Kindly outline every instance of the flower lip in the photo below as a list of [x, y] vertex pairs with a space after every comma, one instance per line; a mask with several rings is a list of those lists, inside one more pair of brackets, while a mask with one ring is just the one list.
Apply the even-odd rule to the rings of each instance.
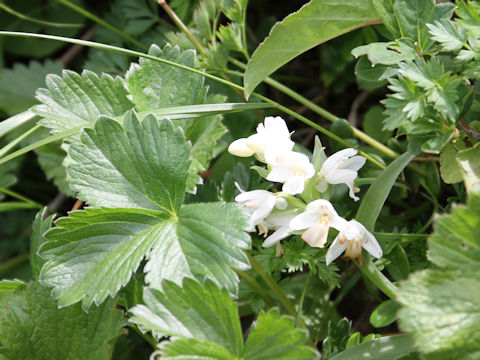
[[359, 222], [355, 220], [350, 220], [346, 228], [340, 232], [331, 245], [326, 255], [326, 264], [328, 265], [337, 258], [345, 251], [344, 258], [356, 259], [362, 266], [363, 260], [361, 249], [362, 247], [373, 256], [376, 258], [380, 258], [383, 254], [382, 249], [375, 237]]

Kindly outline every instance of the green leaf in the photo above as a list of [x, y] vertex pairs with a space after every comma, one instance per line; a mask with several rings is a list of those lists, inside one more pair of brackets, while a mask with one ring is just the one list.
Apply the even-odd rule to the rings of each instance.
[[187, 358], [194, 358], [203, 355], [207, 359], [230, 359], [239, 358], [252, 360], [261, 359], [314, 359], [318, 358], [314, 350], [304, 345], [307, 337], [303, 331], [294, 328], [294, 320], [288, 317], [281, 317], [278, 309], [273, 309], [267, 313], [260, 313], [257, 324], [251, 332], [244, 346], [239, 317], [237, 307], [226, 290], [221, 290], [212, 281], [206, 281], [203, 286], [196, 281], [186, 278], [181, 287], [169, 281], [163, 281], [161, 290], [146, 288], [144, 294], [145, 305], [139, 305], [130, 310], [133, 314], [130, 320], [146, 330], [151, 330], [156, 334], [176, 336], [181, 338], [165, 345], [167, 358], [177, 358], [183, 356]]
[[54, 215], [47, 216], [49, 211], [45, 208], [38, 212], [34, 220], [30, 246], [30, 260], [32, 267], [33, 272], [36, 278], [39, 276], [41, 268], [45, 261], [40, 257], [38, 253], [41, 245], [45, 242], [44, 233], [48, 231], [52, 225]]
[[242, 41], [242, 37], [241, 28], [239, 24], [231, 23], [226, 26], [221, 25], [217, 32], [217, 36], [221, 41], [223, 46], [227, 49], [240, 52], [243, 50]]
[[453, 184], [462, 181], [462, 173], [461, 168], [456, 158], [457, 152], [452, 145], [448, 143], [443, 148], [440, 157], [440, 173], [442, 178], [445, 183], [449, 184]]
[[480, 352], [480, 310], [478, 306], [480, 299], [480, 285], [477, 266], [477, 273], [461, 272], [447, 272], [431, 270], [416, 273], [399, 288], [398, 299], [404, 307], [399, 312], [400, 320], [400, 325], [403, 330], [411, 333], [416, 346], [423, 352], [447, 351], [452, 350], [455, 357], [438, 355], [438, 359], [475, 359], [470, 354]]
[[360, 27], [368, 25], [378, 19], [376, 12], [372, 5], [370, 0], [359, 0], [354, 2], [347, 0], [312, 0], [296, 12], [291, 14], [273, 27], [269, 35], [253, 54], [248, 64], [244, 79], [245, 89], [245, 95], [248, 97], [259, 83], [283, 65], [297, 56], [319, 44]]
[[450, 269], [457, 269], [461, 267], [470, 267], [475, 266], [480, 270], [480, 239], [478, 236], [478, 230], [480, 226], [480, 196], [472, 196], [467, 206], [455, 206], [451, 214], [438, 217], [434, 226], [434, 233], [429, 239], [429, 245], [428, 258], [435, 264], [443, 268]]
[[38, 123], [50, 129], [55, 133], [79, 127], [91, 127], [97, 118], [102, 115], [113, 117], [121, 115], [134, 107], [127, 97], [128, 93], [121, 78], [103, 74], [99, 76], [85, 69], [81, 75], [68, 70], [63, 70], [62, 77], [55, 75], [49, 75], [46, 79], [46, 89], [39, 89], [36, 94], [37, 99], [43, 104], [34, 107], [33, 111], [44, 118]]
[[314, 349], [304, 346], [307, 339], [307, 333], [299, 329], [295, 329], [294, 320], [288, 317], [280, 316], [278, 309], [272, 309], [266, 313], [260, 313], [258, 317], [258, 322], [255, 328], [251, 331], [245, 344], [245, 349], [244, 358], [249, 360], [278, 359], [318, 359], [318, 355]]
[[370, 322], [374, 327], [379, 328], [387, 326], [394, 322], [397, 318], [397, 311], [399, 310], [400, 306], [398, 302], [389, 299], [385, 301], [375, 308], [375, 310], [371, 313], [370, 318]]
[[10, 115], [16, 114], [27, 110], [38, 102], [35, 99], [35, 91], [39, 88], [44, 85], [45, 76], [49, 74], [59, 74], [62, 70], [62, 65], [57, 61], [46, 60], [43, 64], [34, 61], [30, 62], [28, 66], [21, 64], [15, 64], [12, 69], [3, 69], [0, 73], [0, 109]]
[[378, 64], [387, 65], [394, 65], [406, 60], [413, 60], [415, 57], [415, 50], [413, 42], [407, 38], [403, 38], [396, 41], [386, 42], [380, 42], [372, 43], [354, 48], [351, 52], [353, 56], [357, 57], [366, 55], [372, 64], [372, 67]]
[[369, 188], [360, 205], [355, 218], [364, 225], [369, 231], [373, 231], [375, 223], [386, 200], [397, 178], [403, 170], [415, 156], [415, 154], [406, 152], [389, 164], [387, 168], [380, 174]]
[[462, 170], [462, 174], [465, 184], [468, 193], [480, 193], [480, 145], [478, 142], [474, 147], [469, 149], [460, 151], [457, 155], [457, 159], [460, 166]]
[[161, 286], [162, 290], [146, 288], [144, 292], [145, 305], [139, 305], [130, 310], [133, 315], [130, 320], [145, 329], [150, 330], [157, 334], [191, 338], [201, 341], [208, 341], [220, 345], [237, 357], [241, 356], [243, 349], [243, 338], [237, 308], [226, 289], [221, 289], [211, 281], [206, 281], [203, 286], [195, 280], [184, 278], [182, 287], [170, 281], [164, 281]]
[[0, 283], [0, 293], [10, 293], [14, 292], [18, 289], [23, 287], [26, 285], [23, 281], [19, 280], [1, 280]]
[[81, 141], [70, 146], [65, 163], [72, 188], [79, 192], [79, 197], [92, 206], [141, 208], [167, 212], [176, 212], [183, 202], [189, 165], [188, 159], [190, 148], [181, 130], [175, 129], [169, 120], [160, 121], [150, 115], [140, 123], [133, 112], [126, 115], [123, 128], [121, 124], [112, 119], [100, 118], [95, 124], [95, 129], [84, 129], [80, 136]]
[[364, 130], [366, 134], [381, 142], [382, 143], [386, 143], [390, 138], [392, 134], [388, 131], [382, 130], [381, 124], [385, 118], [385, 116], [383, 113], [384, 109], [378, 105], [374, 105], [365, 113], [364, 118], [362, 125]]
[[386, 28], [392, 33], [393, 37], [397, 39], [404, 36], [401, 32], [399, 26], [398, 20], [395, 14], [394, 6], [395, 0], [371, 0], [377, 12]]
[[388, 336], [379, 338], [368, 342], [362, 343], [356, 346], [350, 348], [334, 356], [331, 360], [371, 359], [380, 360], [392, 360], [401, 359], [405, 356], [415, 352], [415, 348], [407, 335], [402, 334], [400, 335]]
[[62, 309], [58, 308], [54, 300], [50, 297], [48, 289], [43, 287], [37, 283], [27, 285], [26, 290], [14, 293], [1, 315], [0, 328], [0, 336], [3, 345], [0, 349], [0, 354], [6, 359], [17, 359], [34, 360], [41, 359], [62, 360], [66, 359], [79, 360], [86, 359], [103, 360], [108, 358], [111, 350], [110, 342], [120, 335], [123, 322], [121, 311], [116, 310], [114, 301], [110, 300], [99, 307], [94, 307], [87, 313], [83, 312], [79, 305]]
[[162, 359], [166, 360], [189, 359], [216, 360], [236, 360], [237, 358], [222, 346], [212, 342], [199, 340], [192, 338], [182, 338], [165, 344], [162, 349]]
[[445, 19], [449, 19], [452, 15], [455, 6], [449, 3], [437, 4], [430, 0], [395, 0], [393, 7], [394, 12], [398, 25], [401, 36], [409, 37], [416, 42], [421, 51], [427, 50], [431, 44], [430, 35], [426, 26], [427, 23], [432, 23], [436, 20]]
[[428, 29], [432, 39], [440, 43], [444, 51], [455, 51], [459, 50], [463, 47], [466, 42], [466, 37], [464, 33], [462, 28], [456, 28], [453, 22], [452, 22], [447, 19], [442, 19], [439, 21], [435, 21], [434, 24], [427, 24]]

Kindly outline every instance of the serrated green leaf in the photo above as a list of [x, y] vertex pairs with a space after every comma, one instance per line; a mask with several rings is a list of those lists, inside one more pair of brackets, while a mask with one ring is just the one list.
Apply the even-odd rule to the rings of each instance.
[[27, 286], [25, 291], [14, 293], [1, 315], [0, 328], [1, 343], [0, 352], [5, 359], [14, 360], [20, 359], [31, 360], [45, 359], [58, 360], [69, 359], [73, 360], [96, 359], [103, 360], [108, 358], [111, 346], [109, 342], [119, 336], [123, 321], [122, 313], [115, 309], [115, 303], [112, 299], [99, 307], [94, 307], [87, 313], [83, 312], [79, 305], [74, 306], [63, 309], [59, 309], [49, 294], [49, 289], [43, 287], [36, 282]]
[[394, 8], [393, 8], [395, 0], [371, 0], [377, 12], [386, 28], [390, 31], [395, 39], [397, 39], [403, 36], [400, 30], [398, 20], [395, 14]]
[[464, 2], [460, 1], [455, 5], [457, 5], [456, 14], [459, 18], [455, 20], [460, 26], [467, 30], [467, 32], [476, 37], [480, 36], [480, 9], [479, 4], [473, 1]]
[[380, 360], [397, 360], [404, 359], [405, 356], [412, 353], [416, 350], [408, 336], [404, 334], [399, 335], [389, 336], [366, 342], [350, 348], [334, 356], [331, 360], [371, 359]]
[[477, 274], [460, 272], [456, 273], [430, 270], [415, 274], [399, 288], [398, 299], [404, 307], [399, 312], [400, 320], [400, 325], [403, 330], [412, 333], [412, 338], [416, 345], [421, 351], [429, 353], [435, 351], [454, 350], [455, 357], [438, 355], [437, 358], [446, 359], [474, 359], [467, 354], [480, 351], [480, 310], [478, 306], [480, 299], [480, 282]]
[[450, 184], [457, 183], [463, 180], [462, 175], [461, 168], [456, 159], [457, 152], [451, 144], [446, 144], [443, 148], [441, 152], [440, 159], [440, 173], [442, 178], [445, 183]]
[[222, 346], [235, 356], [240, 357], [243, 351], [243, 338], [237, 308], [226, 289], [221, 289], [211, 281], [206, 281], [203, 286], [195, 280], [184, 278], [182, 287], [170, 281], [163, 281], [161, 291], [153, 288], [146, 288], [144, 292], [145, 305], [139, 305], [130, 310], [133, 315], [129, 320], [148, 330], [150, 330], [157, 334], [164, 334], [212, 342]]
[[457, 155], [457, 160], [462, 170], [462, 174], [465, 184], [468, 193], [480, 193], [480, 144], [477, 143], [474, 147], [469, 149], [460, 151]]
[[299, 329], [295, 329], [294, 320], [286, 316], [281, 317], [278, 309], [272, 309], [266, 313], [262, 312], [258, 317], [258, 322], [255, 328], [251, 332], [245, 344], [245, 349], [244, 358], [251, 360], [278, 359], [317, 359], [318, 355], [315, 350], [304, 345], [307, 339], [307, 333]]
[[162, 359], [166, 360], [189, 359], [216, 360], [236, 360], [237, 358], [222, 346], [212, 342], [206, 341], [202, 341], [192, 338], [182, 338], [165, 344], [162, 350]]
[[[203, 286], [196, 281], [186, 278], [182, 287], [168, 281], [162, 282], [162, 290], [147, 288], [144, 293], [145, 305], [139, 305], [130, 310], [133, 314], [131, 321], [145, 329], [150, 330], [157, 334], [165, 334], [182, 338], [166, 345], [167, 358], [178, 356], [186, 358], [196, 358], [203, 355], [207, 359], [227, 359], [240, 358], [248, 360], [271, 359], [314, 359], [319, 358], [314, 350], [304, 345], [307, 338], [306, 333], [294, 327], [294, 320], [288, 317], [281, 317], [278, 309], [273, 309], [266, 313], [260, 313], [257, 324], [251, 332], [244, 346], [237, 308], [227, 291], [219, 289], [213, 282], [207, 280]], [[192, 345], [199, 345], [198, 349]]]
[[432, 1], [428, 0], [395, 0], [393, 7], [394, 12], [398, 25], [401, 36], [409, 37], [416, 42], [421, 51], [428, 49], [431, 43], [430, 35], [426, 26], [427, 23], [432, 23], [443, 18], [448, 19], [451, 17], [454, 9], [454, 5], [449, 3], [444, 3], [436, 4]]
[[432, 24], [427, 24], [428, 29], [432, 39], [440, 43], [444, 51], [456, 51], [461, 49], [464, 45], [466, 41], [466, 38], [462, 28], [456, 28], [453, 22], [452, 22], [447, 19], [441, 19], [440, 21], [436, 21]]
[[220, 40], [225, 48], [230, 50], [237, 51], [241, 52], [243, 50], [242, 41], [242, 37], [241, 28], [239, 24], [231, 23], [226, 26], [220, 26], [217, 32], [217, 36]]
[[91, 206], [122, 207], [140, 208], [168, 212], [176, 212], [183, 202], [189, 166], [188, 160], [190, 147], [180, 129], [175, 129], [169, 120], [160, 121], [150, 115], [140, 123], [133, 112], [126, 115], [123, 127], [113, 119], [101, 118], [96, 122], [94, 129], [84, 129], [81, 135], [81, 142], [72, 144], [68, 150], [69, 154], [65, 162], [72, 188], [79, 192], [79, 197], [84, 200]]
[[63, 66], [57, 61], [46, 60], [43, 64], [33, 61], [26, 66], [22, 64], [15, 64], [12, 69], [3, 69], [0, 73], [0, 109], [11, 115], [25, 111], [38, 102], [35, 99], [35, 91], [44, 85], [45, 76], [49, 74], [57, 74], [61, 73]]
[[333, 1], [329, 0], [312, 0], [296, 12], [291, 14], [273, 27], [269, 35], [253, 54], [247, 66], [244, 80], [246, 97], [250, 95], [258, 84], [280, 67], [292, 59], [315, 46], [359, 27], [364, 26], [378, 19], [376, 12], [372, 5], [371, 0], [358, 0], [353, 2], [348, 0]]
[[429, 246], [428, 257], [432, 262], [441, 267], [449, 269], [457, 269], [464, 266], [467, 267], [475, 266], [480, 269], [480, 239], [478, 236], [478, 230], [480, 226], [480, 198], [477, 196], [472, 196], [467, 207], [463, 206], [457, 206], [453, 208], [452, 214], [438, 217], [434, 226], [434, 233], [429, 239]]
[[128, 93], [121, 78], [104, 74], [100, 76], [86, 70], [80, 75], [75, 72], [64, 70], [61, 77], [56, 75], [49, 75], [46, 79], [46, 89], [39, 89], [36, 94], [36, 98], [43, 104], [34, 107], [33, 111], [44, 118], [38, 122], [56, 133], [82, 126], [91, 127], [100, 115], [113, 117], [122, 115], [134, 107], [127, 97]]
[[54, 217], [54, 215], [47, 216], [49, 211], [45, 208], [38, 212], [36, 216], [33, 224], [33, 228], [31, 237], [30, 248], [30, 260], [33, 272], [36, 278], [39, 276], [41, 268], [45, 261], [38, 255], [40, 247], [45, 241], [44, 234], [51, 227]]

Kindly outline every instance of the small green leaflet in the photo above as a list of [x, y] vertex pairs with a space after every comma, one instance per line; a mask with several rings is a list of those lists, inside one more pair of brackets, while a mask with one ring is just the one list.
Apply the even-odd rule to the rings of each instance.
[[248, 269], [248, 261], [243, 251], [250, 246], [250, 238], [243, 230], [247, 221], [237, 204], [213, 203], [183, 205], [189, 168], [189, 147], [180, 128], [175, 128], [170, 120], [158, 120], [150, 115], [140, 122], [132, 112], [123, 119], [124, 126], [112, 119], [100, 118], [93, 129], [84, 129], [81, 135], [81, 142], [71, 145], [66, 162], [72, 185], [88, 203], [103, 208], [88, 208], [84, 211], [72, 212], [68, 218], [61, 218], [45, 236], [48, 242], [41, 247], [41, 255], [48, 260], [41, 270], [40, 278], [43, 283], [54, 288], [53, 293], [61, 305], [69, 305], [83, 299], [83, 307], [88, 308], [93, 302], [100, 303], [108, 296], [116, 294], [121, 287], [125, 286], [144, 258], [148, 259], [144, 268], [147, 283], [158, 288], [163, 278], [179, 282], [185, 277], [209, 278], [228, 289], [232, 293], [236, 293], [239, 279], [231, 268]]
[[438, 217], [434, 226], [434, 234], [430, 237], [428, 256], [435, 265], [439, 266], [440, 270], [427, 270], [416, 273], [400, 286], [397, 299], [403, 306], [399, 313], [401, 329], [410, 333], [418, 349], [430, 355], [432, 359], [460, 360], [476, 359], [480, 353], [480, 284], [478, 276], [480, 269], [480, 240], [478, 236], [480, 225], [480, 197], [472, 192], [466, 206], [455, 206], [451, 214]]
[[170, 281], [163, 281], [161, 290], [146, 288], [144, 294], [145, 305], [138, 305], [130, 310], [133, 314], [130, 320], [143, 328], [157, 334], [176, 336], [176, 340], [166, 344], [163, 348], [163, 358], [167, 359], [200, 357], [210, 359], [246, 359], [250, 360], [271, 359], [317, 359], [318, 357], [314, 349], [304, 346], [308, 335], [294, 326], [293, 318], [280, 316], [278, 309], [273, 309], [266, 313], [260, 313], [257, 323], [244, 344], [237, 307], [226, 290], [218, 288], [212, 281], [207, 280], [203, 286], [196, 281], [186, 278], [182, 287]]
[[115, 302], [111, 299], [100, 306], [91, 308], [87, 314], [77, 305], [63, 309], [59, 309], [54, 299], [50, 297], [49, 290], [37, 283], [26, 285], [26, 290], [19, 290], [9, 295], [0, 314], [0, 338], [3, 345], [0, 349], [0, 357], [10, 360], [36, 360], [40, 359], [59, 360], [85, 360], [103, 360], [108, 358], [111, 346], [109, 342], [121, 335], [121, 328], [124, 323], [122, 312], [115, 309]]

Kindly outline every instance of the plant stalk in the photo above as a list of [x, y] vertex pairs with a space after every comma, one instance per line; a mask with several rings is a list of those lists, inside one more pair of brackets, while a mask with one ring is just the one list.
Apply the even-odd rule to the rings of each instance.
[[271, 307], [275, 306], [275, 302], [274, 300], [269, 294], [255, 279], [245, 272], [239, 270], [235, 270], [239, 277], [249, 284], [249, 286], [259, 294], [264, 300], [266, 304], [270, 307]]

